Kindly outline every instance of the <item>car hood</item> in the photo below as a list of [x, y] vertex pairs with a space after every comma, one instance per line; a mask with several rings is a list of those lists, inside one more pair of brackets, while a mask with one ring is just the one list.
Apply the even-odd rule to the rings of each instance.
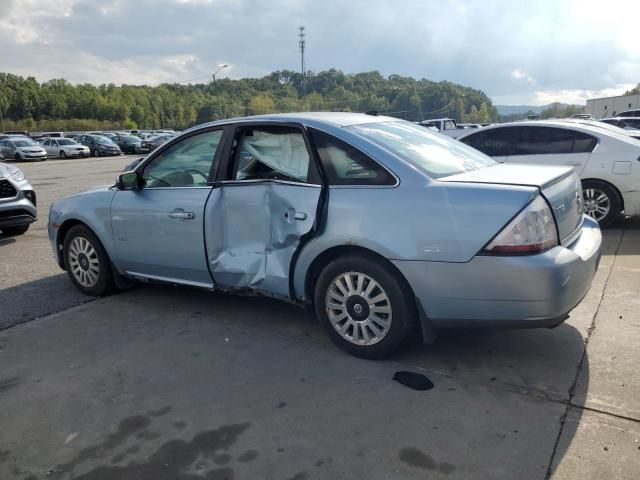
[[12, 171], [10, 165], [0, 162], [0, 178], [7, 177], [8, 177], [11, 171]]

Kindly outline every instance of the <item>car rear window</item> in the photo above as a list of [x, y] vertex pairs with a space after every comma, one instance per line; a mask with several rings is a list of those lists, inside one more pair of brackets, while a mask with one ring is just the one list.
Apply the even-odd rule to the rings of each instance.
[[393, 152], [427, 174], [430, 177], [435, 179], [448, 176], [480, 169], [495, 165], [497, 162], [480, 152], [462, 143], [408, 122], [400, 121], [396, 122], [388, 122], [372, 123], [352, 126], [347, 128]]

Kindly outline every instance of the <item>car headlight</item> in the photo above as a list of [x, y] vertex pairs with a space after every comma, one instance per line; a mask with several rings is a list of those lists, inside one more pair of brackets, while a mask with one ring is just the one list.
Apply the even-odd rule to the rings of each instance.
[[10, 168], [9, 166], [9, 174], [8, 176], [16, 181], [21, 181], [25, 179], [25, 176], [23, 172], [19, 168], [11, 166]]

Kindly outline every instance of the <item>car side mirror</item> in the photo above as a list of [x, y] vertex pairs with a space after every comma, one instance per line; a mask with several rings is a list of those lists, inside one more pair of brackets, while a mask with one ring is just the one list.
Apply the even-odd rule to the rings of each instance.
[[118, 176], [117, 183], [117, 188], [120, 190], [137, 190], [141, 188], [141, 182], [137, 172], [135, 171], [130, 171], [122, 173]]

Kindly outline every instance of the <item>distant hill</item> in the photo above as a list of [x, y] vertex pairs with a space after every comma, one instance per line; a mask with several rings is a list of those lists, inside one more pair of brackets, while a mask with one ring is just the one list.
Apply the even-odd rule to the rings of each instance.
[[534, 113], [539, 114], [543, 111], [555, 105], [568, 106], [568, 104], [549, 104], [541, 106], [521, 105], [495, 105], [500, 115], [504, 116], [508, 115], [521, 114], [531, 111]]

